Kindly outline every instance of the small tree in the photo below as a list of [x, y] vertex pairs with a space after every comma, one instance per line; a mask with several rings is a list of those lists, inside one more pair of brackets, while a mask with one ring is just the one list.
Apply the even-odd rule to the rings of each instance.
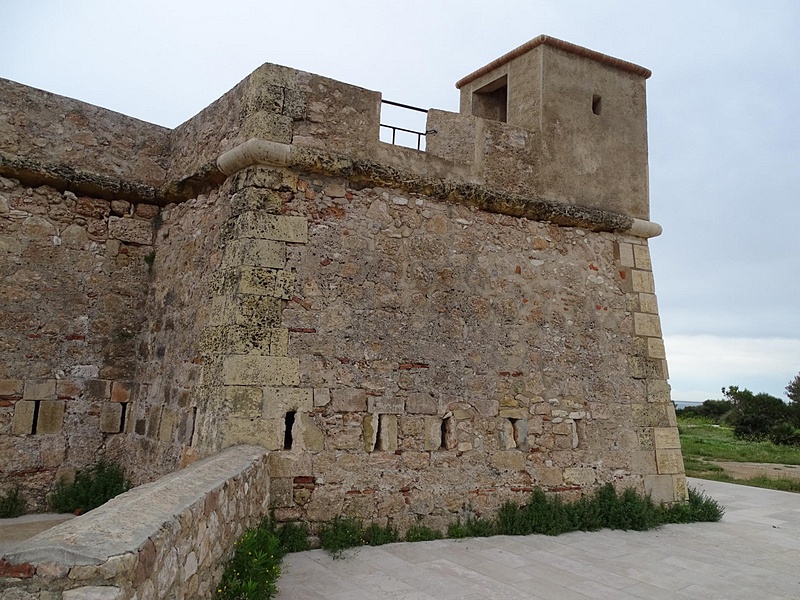
[[789, 420], [790, 414], [789, 406], [780, 399], [765, 393], [753, 394], [750, 390], [740, 389], [735, 385], [728, 388], [723, 388], [723, 392], [733, 405], [732, 420], [735, 437], [742, 439], [762, 440], [767, 437], [771, 429], [777, 424]]
[[789, 383], [786, 387], [786, 394], [792, 402], [790, 406], [791, 418], [795, 427], [800, 428], [800, 372]]

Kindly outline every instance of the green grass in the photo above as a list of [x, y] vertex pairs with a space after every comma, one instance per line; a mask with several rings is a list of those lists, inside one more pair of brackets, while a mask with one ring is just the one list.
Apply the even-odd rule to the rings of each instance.
[[701, 459], [740, 462], [775, 463], [795, 465], [800, 465], [800, 448], [776, 445], [768, 441], [755, 442], [741, 440], [734, 438], [732, 428], [722, 425], [714, 425], [699, 419], [680, 419], [678, 422], [684, 459]]
[[763, 475], [745, 479], [738, 479], [730, 476], [723, 472], [708, 472], [697, 474], [690, 474], [687, 472], [691, 476], [716, 481], [782, 491], [800, 493], [800, 480], [786, 479], [775, 479]]
[[692, 417], [693, 418], [680, 418], [678, 422], [685, 469], [687, 476], [770, 489], [800, 493], [800, 481], [786, 478], [774, 478], [759, 476], [746, 479], [738, 479], [726, 474], [723, 468], [707, 461], [750, 462], [795, 465], [800, 465], [800, 448], [776, 445], [768, 441], [755, 442], [735, 439], [732, 428], [722, 425], [715, 425], [704, 419]]

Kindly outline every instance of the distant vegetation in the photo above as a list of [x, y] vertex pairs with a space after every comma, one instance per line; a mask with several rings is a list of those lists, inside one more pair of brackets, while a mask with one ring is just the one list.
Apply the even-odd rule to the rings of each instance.
[[755, 394], [749, 390], [733, 386], [722, 388], [724, 400], [707, 400], [698, 406], [687, 407], [676, 411], [679, 417], [699, 417], [717, 424], [730, 426], [735, 437], [740, 440], [757, 441], [768, 440], [777, 445], [800, 447], [800, 373], [785, 387], [790, 403], [765, 393]]
[[13, 487], [4, 494], [0, 495], [0, 518], [12, 518], [17, 517], [25, 513], [26, 509], [26, 504], [25, 500], [22, 496], [18, 487]]

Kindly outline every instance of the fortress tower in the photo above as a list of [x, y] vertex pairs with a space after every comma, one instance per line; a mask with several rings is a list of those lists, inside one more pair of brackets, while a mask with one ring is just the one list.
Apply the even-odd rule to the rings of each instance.
[[535, 487], [573, 497], [606, 483], [634, 488], [668, 504], [687, 497], [647, 242], [661, 227], [649, 221], [645, 84], [649, 70], [543, 35], [460, 80], [460, 113], [429, 109], [425, 152], [379, 142], [381, 93], [267, 63], [198, 115], [172, 130], [0, 79], [0, 481], [0, 491], [19, 483], [33, 508], [40, 508], [55, 478], [83, 467], [102, 454], [121, 463], [135, 483], [149, 482], [229, 447], [247, 443], [265, 448], [269, 483], [269, 506], [280, 520], [324, 521], [343, 513], [404, 528], [419, 520], [440, 528], [460, 515], [489, 514], [509, 499], [522, 501]]

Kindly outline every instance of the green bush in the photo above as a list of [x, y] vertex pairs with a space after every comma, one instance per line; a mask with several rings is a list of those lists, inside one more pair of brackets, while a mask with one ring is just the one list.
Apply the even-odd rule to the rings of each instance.
[[443, 537], [441, 532], [437, 530], [423, 525], [418, 524], [410, 526], [406, 533], [405, 541], [409, 542], [430, 541], [440, 539]]
[[493, 520], [476, 517], [469, 517], [463, 525], [460, 519], [448, 526], [446, 538], [458, 539], [469, 537], [489, 537], [497, 533], [495, 524]]
[[282, 547], [285, 553], [300, 552], [310, 549], [308, 538], [309, 534], [308, 526], [304, 523], [285, 522], [277, 530], [277, 534]]
[[375, 523], [372, 523], [362, 531], [362, 540], [364, 544], [371, 546], [378, 546], [399, 541], [399, 535], [397, 530], [390, 525], [383, 527]]
[[787, 446], [800, 446], [800, 429], [795, 428], [790, 422], [782, 422], [772, 426], [767, 437], [773, 444]]
[[13, 518], [24, 514], [27, 508], [25, 500], [21, 494], [18, 487], [13, 487], [0, 497], [0, 518]]
[[331, 522], [321, 525], [319, 529], [319, 537], [322, 548], [330, 552], [333, 558], [337, 559], [341, 557], [344, 550], [362, 545], [362, 524], [359, 520], [352, 517], [344, 516], [337, 516]]
[[101, 459], [97, 464], [78, 471], [72, 484], [59, 480], [47, 501], [55, 512], [67, 512], [84, 513], [103, 504], [112, 498], [130, 489], [131, 485], [126, 479], [121, 468], [114, 464]]
[[[256, 528], [249, 530], [235, 543], [233, 555], [227, 564], [217, 591], [217, 598], [221, 600], [267, 600], [274, 597], [277, 592], [276, 584], [281, 572], [280, 568], [283, 557], [286, 553], [272, 520], [266, 517]], [[291, 527], [290, 538], [294, 538], [298, 530]]]

